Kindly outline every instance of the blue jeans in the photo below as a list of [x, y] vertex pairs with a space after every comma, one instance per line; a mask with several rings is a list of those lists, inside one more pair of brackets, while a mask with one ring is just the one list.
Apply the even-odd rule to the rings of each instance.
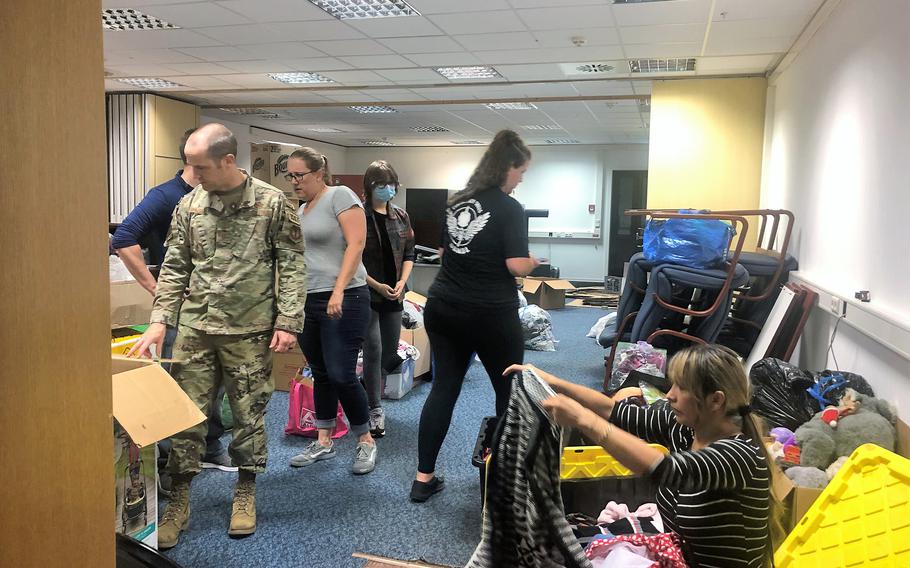
[[326, 311], [331, 292], [317, 292], [308, 294], [306, 299], [304, 329], [297, 339], [312, 371], [314, 384], [314, 398], [317, 428], [326, 429], [334, 428], [338, 403], [340, 402], [355, 436], [369, 431], [369, 409], [366, 391], [356, 375], [357, 358], [367, 332], [371, 314], [370, 297], [367, 285], [345, 290], [341, 318], [330, 318]]
[[[216, 394], [215, 403], [211, 405], [211, 410], [208, 417], [208, 430], [206, 436], [206, 451], [202, 461], [217, 456], [225, 452], [220, 439], [226, 431], [221, 418], [221, 402], [225, 393], [223, 384]], [[167, 327], [164, 343], [162, 347], [161, 358], [172, 358], [174, 344], [177, 336], [177, 327]], [[159, 455], [158, 460], [162, 466], [167, 463], [171, 447], [171, 442], [169, 438], [158, 442]]]

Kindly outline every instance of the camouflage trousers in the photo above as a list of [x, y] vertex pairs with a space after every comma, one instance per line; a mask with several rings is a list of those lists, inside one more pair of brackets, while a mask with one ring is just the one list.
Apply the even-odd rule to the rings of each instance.
[[[211, 335], [186, 326], [180, 326], [172, 357], [182, 362], [172, 366], [171, 375], [204, 415], [208, 416], [216, 393], [222, 383], [233, 414], [232, 440], [227, 451], [239, 469], [253, 473], [265, 472], [267, 457], [267, 443], [264, 417], [266, 406], [274, 389], [270, 378], [272, 357], [269, 347], [272, 331], [242, 335]], [[172, 474], [197, 474], [201, 468], [201, 460], [206, 448], [207, 423], [203, 422], [171, 437], [172, 446], [167, 467]]]

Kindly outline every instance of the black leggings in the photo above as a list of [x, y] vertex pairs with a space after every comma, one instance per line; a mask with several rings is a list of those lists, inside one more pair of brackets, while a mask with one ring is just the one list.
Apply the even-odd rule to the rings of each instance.
[[496, 414], [500, 417], [505, 411], [510, 393], [511, 379], [502, 376], [503, 371], [513, 363], [523, 363], [524, 347], [523, 335], [517, 309], [478, 312], [457, 307], [432, 297], [426, 304], [425, 323], [432, 348], [435, 365], [435, 376], [421, 414], [418, 441], [419, 472], [428, 474], [434, 472], [437, 457], [450, 425], [452, 414], [473, 354], [477, 353], [489, 376], [496, 395]]

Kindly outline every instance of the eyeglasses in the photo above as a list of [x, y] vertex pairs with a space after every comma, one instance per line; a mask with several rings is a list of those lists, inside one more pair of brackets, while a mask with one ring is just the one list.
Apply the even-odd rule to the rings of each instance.
[[307, 172], [301, 173], [289, 172], [283, 176], [286, 181], [300, 181], [307, 175], [314, 172], [313, 170]]

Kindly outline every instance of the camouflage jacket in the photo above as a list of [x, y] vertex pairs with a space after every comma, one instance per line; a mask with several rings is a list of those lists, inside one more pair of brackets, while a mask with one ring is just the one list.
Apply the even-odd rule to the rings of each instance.
[[298, 217], [292, 206], [279, 189], [248, 176], [235, 210], [226, 211], [220, 198], [198, 186], [181, 200], [175, 210], [166, 245], [167, 251], [158, 281], [151, 322], [174, 326], [178, 323], [211, 334], [244, 334], [279, 329], [294, 333], [302, 331], [306, 291], [305, 278], [304, 244]]

